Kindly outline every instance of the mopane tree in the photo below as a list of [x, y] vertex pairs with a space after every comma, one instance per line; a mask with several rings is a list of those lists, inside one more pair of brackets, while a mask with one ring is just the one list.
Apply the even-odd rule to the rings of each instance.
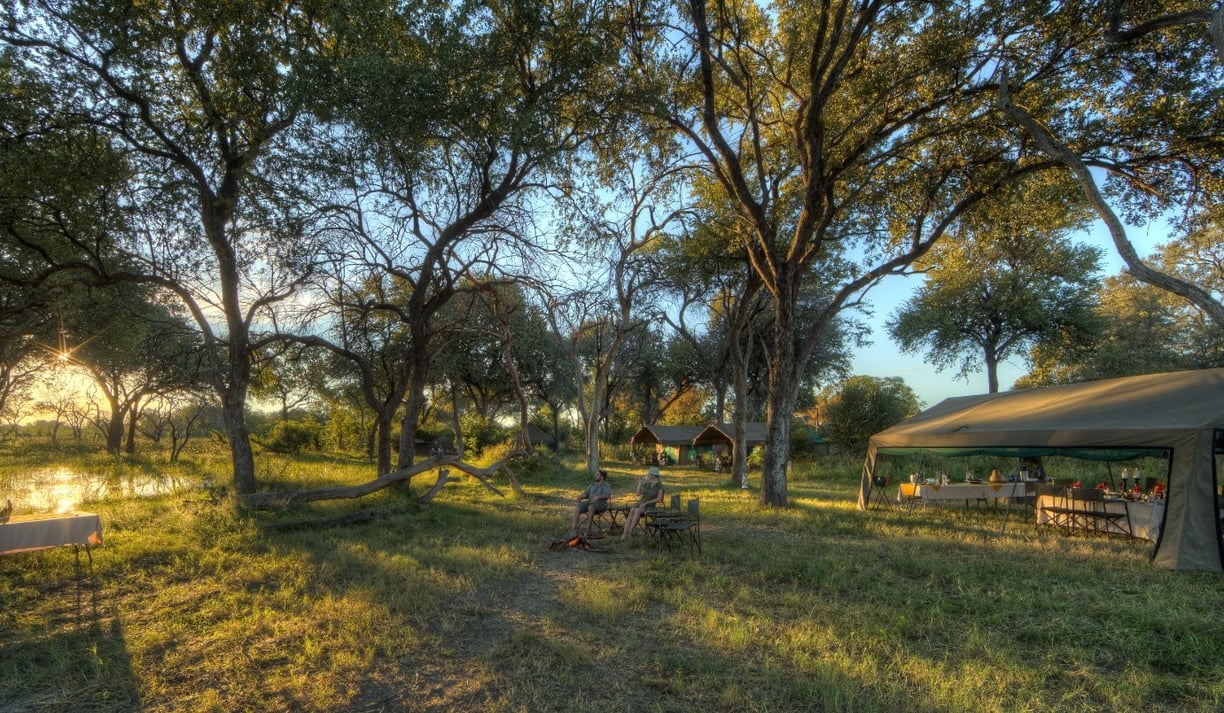
[[498, 347], [496, 359], [488, 358], [485, 379], [498, 389], [503, 382], [505, 394], [515, 405], [517, 422], [516, 446], [525, 450], [531, 447], [529, 426], [540, 405], [548, 404], [552, 413], [551, 431], [555, 441], [559, 442], [557, 415], [559, 409], [553, 388], [564, 360], [556, 349], [556, 341], [550, 333], [547, 322], [537, 305], [528, 299], [528, 293], [521, 284], [491, 281], [480, 284], [480, 289], [472, 293], [486, 316], [480, 320], [479, 332]]
[[254, 361], [251, 390], [255, 397], [272, 401], [277, 404], [281, 421], [288, 422], [295, 411], [317, 412], [320, 405], [319, 394], [321, 390], [320, 378], [326, 369], [326, 356], [320, 352], [292, 342], [278, 342], [258, 352]]
[[65, 340], [57, 359], [88, 374], [105, 404], [95, 424], [104, 435], [108, 453], [134, 452], [138, 420], [144, 406], [155, 397], [193, 388], [208, 377], [203, 364], [199, 334], [185, 323], [183, 316], [158, 300], [158, 295], [145, 285], [129, 282], [69, 294], [64, 310]]
[[278, 141], [300, 112], [302, 65], [313, 50], [320, 23], [302, 6], [293, 2], [271, 5], [208, 0], [98, 3], [79, 1], [34, 0], [6, 4], [0, 14], [0, 38], [58, 88], [54, 96], [125, 150], [131, 169], [129, 195], [144, 217], [143, 232], [123, 234], [114, 246], [140, 268], [119, 275], [94, 262], [93, 268], [111, 278], [148, 280], [177, 295], [194, 317], [212, 363], [208, 371], [222, 407], [238, 493], [251, 493], [256, 487], [253, 455], [245, 416], [252, 351], [259, 341], [255, 326], [268, 318], [267, 309], [293, 291], [307, 270], [305, 263], [316, 253], [297, 221], [284, 217], [286, 202], [276, 203], [268, 161]]
[[[703, 176], [734, 210], [749, 262], [773, 299], [774, 318], [769, 348], [768, 427], [761, 502], [785, 506], [791, 420], [809, 354], [839, 312], [885, 275], [900, 272], [928, 251], [967, 208], [1015, 176], [1039, 167], [1019, 162], [1012, 137], [1001, 129], [989, 75], [1000, 38], [1024, 26], [1027, 19], [1020, 5], [959, 2], [932, 5], [899, 1], [843, 0], [820, 4], [750, 4], [708, 0], [682, 0], [656, 7], [657, 14], [643, 16], [629, 39], [638, 70], [634, 78], [654, 88], [642, 112], [676, 131], [701, 158]], [[798, 301], [811, 280], [829, 298], [800, 335], [796, 317]]]
[[621, 350], [648, 329], [655, 310], [653, 296], [658, 290], [661, 268], [656, 256], [659, 245], [679, 226], [684, 210], [655, 207], [677, 205], [676, 173], [670, 152], [648, 145], [610, 142], [588, 157], [592, 161], [574, 164], [575, 174], [560, 211], [563, 228], [579, 238], [584, 254], [573, 280], [581, 283], [581, 288], [561, 286], [544, 295], [546, 313], [560, 346], [570, 363], [575, 380], [576, 406], [584, 428], [587, 471], [592, 474], [599, 468], [600, 429], [604, 426], [615, 387], [621, 382], [631, 361]]
[[[736, 233], [744, 228], [732, 215], [726, 215], [726, 204], [715, 195], [712, 199], [698, 202], [702, 208], [690, 230], [665, 244], [662, 259], [668, 266], [664, 280], [670, 293], [678, 299], [678, 307], [664, 317], [680, 337], [705, 355], [701, 361], [714, 395], [714, 421], [732, 423], [733, 448], [732, 477], [738, 482], [746, 482], [747, 471], [745, 422], [748, 418], [748, 372], [758, 344], [754, 328], [762, 314], [771, 308], [759, 276], [748, 262], [743, 242]], [[699, 310], [694, 321], [706, 325], [705, 335], [690, 326], [690, 310]], [[732, 404], [728, 406], [728, 393]]]
[[921, 403], [911, 388], [899, 377], [882, 378], [867, 376], [855, 376], [848, 379], [828, 395], [826, 403], [826, 420], [822, 427], [831, 441], [852, 452], [861, 451], [873, 434], [918, 413]]
[[963, 220], [955, 240], [944, 242], [923, 259], [928, 269], [923, 287], [896, 311], [886, 327], [905, 353], [925, 352], [927, 361], [939, 370], [956, 368], [961, 379], [984, 367], [989, 394], [999, 391], [998, 366], [1009, 358], [1025, 356], [1031, 348], [1041, 343], [1084, 344], [1096, 333], [1095, 297], [1100, 254], [1097, 249], [1070, 241], [1069, 232], [1078, 226], [1077, 212], [1059, 203], [1059, 184], [1049, 183], [1044, 190], [1025, 190], [1012, 201], [983, 203]]
[[107, 138], [82, 118], [55, 104], [56, 88], [33, 68], [24, 65], [13, 48], [0, 45], [0, 118], [0, 412], [4, 412], [10, 395], [26, 394], [41, 368], [61, 350], [63, 296], [74, 289], [82, 276], [75, 271], [82, 253], [109, 255], [112, 234], [123, 233], [126, 213], [120, 198], [128, 170], [122, 156], [112, 148]]
[[[1017, 386], [1027, 387], [1078, 382], [1124, 376], [1188, 369], [1208, 368], [1224, 365], [1224, 331], [1202, 311], [1176, 294], [1139, 281], [1132, 275], [1125, 273], [1104, 280], [1097, 298], [1099, 330], [1090, 341], [1076, 343], [1048, 342], [1036, 345], [1031, 354], [1032, 370], [1019, 380]], [[1202, 285], [1219, 284], [1219, 265], [1210, 256], [1214, 249], [1196, 259], [1188, 259], [1196, 252], [1180, 241], [1163, 246], [1161, 254], [1150, 256], [1145, 260], [1165, 271], [1195, 275], [1195, 281]]]
[[412, 464], [412, 443], [424, 409], [433, 363], [449, 337], [438, 317], [465, 277], [514, 271], [515, 258], [501, 246], [521, 239], [531, 223], [524, 201], [547, 181], [550, 169], [602, 127], [598, 120], [618, 85], [609, 67], [616, 57], [616, 45], [607, 38], [623, 24], [613, 3], [559, 4], [533, 1], [493, 2], [470, 6], [433, 5], [376, 7], [358, 18], [334, 49], [342, 70], [327, 91], [332, 107], [330, 132], [337, 129], [354, 138], [342, 163], [350, 169], [338, 184], [343, 211], [370, 219], [355, 219], [345, 258], [350, 274], [337, 277], [375, 282], [383, 273], [406, 285], [402, 301], [375, 302], [372, 306], [402, 321], [409, 347], [401, 380], [408, 384], [401, 421], [400, 469]]
[[393, 427], [409, 385], [406, 378], [409, 347], [407, 329], [394, 313], [375, 307], [399, 299], [406, 287], [403, 283], [384, 275], [366, 280], [336, 279], [325, 283], [323, 301], [315, 306], [325, 315], [317, 318], [324, 326], [315, 333], [294, 337], [298, 343], [330, 353], [350, 376], [352, 390], [360, 395], [363, 406], [371, 411], [373, 419], [368, 450], [373, 457], [377, 474], [381, 476], [392, 471]]
[[547, 425], [546, 432], [550, 433], [556, 443], [562, 443], [561, 420], [563, 414], [569, 412], [576, 400], [575, 391], [576, 380], [571, 371], [573, 364], [566, 356], [560, 342], [553, 333], [539, 302], [530, 298], [531, 294], [524, 294], [525, 304], [531, 313], [528, 322], [528, 328], [517, 331], [512, 348], [521, 387], [536, 407], [536, 418]]

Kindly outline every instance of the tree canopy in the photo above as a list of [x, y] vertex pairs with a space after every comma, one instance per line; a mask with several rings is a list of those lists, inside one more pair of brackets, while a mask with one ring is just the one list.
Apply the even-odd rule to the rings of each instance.
[[[0, 169], [0, 399], [17, 385], [58, 294], [83, 278], [93, 290], [140, 284], [145, 296], [124, 303], [162, 305], [204, 350], [204, 374], [222, 410], [238, 493], [257, 489], [249, 419], [251, 398], [276, 394], [288, 416], [291, 391], [309, 385], [318, 408], [362, 431], [379, 475], [412, 463], [417, 428], [457, 431], [510, 417], [521, 426], [577, 413], [589, 470], [598, 467], [601, 442], [641, 420], [764, 419], [769, 425], [760, 498], [784, 506], [793, 414], [846, 374], [875, 285], [892, 276], [927, 271], [928, 283], [896, 330], [905, 347], [928, 349], [935, 364], [965, 368], [1027, 353], [1044, 378], [1071, 378], [1123, 366], [1089, 362], [1084, 339], [1124, 338], [1106, 312], [1142, 309], [1095, 292], [1096, 255], [1068, 240], [1090, 215], [1106, 222], [1134, 277], [1189, 298], [1196, 311], [1172, 313], [1170, 324], [1218, 318], [1219, 191], [1224, 170], [1221, 66], [1206, 23], [1223, 15], [1188, 2], [1030, 4], [1005, 0], [934, 5], [896, 0], [837, 0], [822, 4], [688, 0], [570, 3], [530, 0], [479, 3], [291, 2], [273, 5], [196, 0], [104, 3], [32, 0], [0, 9]], [[1118, 216], [1133, 224], [1159, 219], [1173, 225], [1174, 239], [1158, 264], [1130, 255]], [[1213, 334], [1206, 328], [1176, 350], [1194, 361], [1212, 352]]]

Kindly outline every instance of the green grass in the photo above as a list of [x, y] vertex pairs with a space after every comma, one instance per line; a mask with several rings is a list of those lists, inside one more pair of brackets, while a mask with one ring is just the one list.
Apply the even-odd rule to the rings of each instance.
[[[278, 512], [245, 511], [212, 490], [192, 489], [151, 499], [107, 499], [87, 506], [103, 516], [105, 543], [94, 550], [95, 592], [86, 585], [78, 615], [71, 549], [0, 558], [0, 711], [938, 711], [1215, 711], [1224, 709], [1224, 629], [1219, 618], [1224, 579], [1218, 575], [1157, 570], [1148, 563], [1150, 544], [1035, 532], [1031, 521], [1015, 521], [1000, 537], [1000, 513], [956, 507], [861, 512], [856, 509], [858, 463], [795, 465], [789, 509], [766, 509], [722, 475], [666, 468], [666, 486], [702, 500], [704, 555], [657, 551], [643, 541], [604, 540], [608, 552], [552, 552], [545, 545], [565, 531], [570, 499], [588, 482], [576, 466], [552, 473], [538, 463], [516, 471], [528, 495], [498, 498], [467, 475], [424, 506], [416, 501], [433, 479], [351, 501], [325, 502]], [[271, 487], [313, 487], [370, 480], [369, 467], [359, 463], [262, 457], [260, 478]], [[173, 470], [184, 481], [224, 471], [224, 461], [198, 457]], [[625, 499], [642, 468], [612, 462], [611, 483]], [[121, 472], [167, 469], [151, 458], [102, 465]], [[319, 523], [360, 510], [375, 513], [367, 523], [328, 527]], [[79, 468], [90, 455], [56, 453]]]

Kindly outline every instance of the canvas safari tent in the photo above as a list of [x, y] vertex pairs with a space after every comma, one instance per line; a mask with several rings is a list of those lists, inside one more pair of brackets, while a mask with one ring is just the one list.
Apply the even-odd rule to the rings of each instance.
[[1217, 499], [1216, 455], [1224, 445], [1224, 368], [1144, 375], [1027, 390], [947, 399], [918, 415], [874, 435], [869, 442], [859, 497], [859, 508], [867, 507], [879, 456], [933, 450], [941, 455], [993, 455], [1015, 457], [1055, 455], [1102, 460], [1125, 460], [1149, 455], [1167, 468], [1167, 473], [1144, 471], [1167, 480], [1167, 504], [1163, 528], [1151, 559], [1159, 567], [1182, 570], [1224, 571], [1224, 557]]
[[692, 442], [694, 437], [703, 429], [693, 426], [675, 426], [652, 424], [642, 426], [630, 439], [630, 447], [647, 446], [651, 451], [646, 457], [647, 462], [666, 465], [670, 464], [687, 465], [691, 463], [694, 455]]
[[[693, 438], [692, 442], [695, 447], [706, 449], [710, 455], [721, 458], [728, 457], [732, 454], [734, 446], [734, 425], [729, 423], [722, 423], [708, 425]], [[744, 422], [745, 450], [750, 453], [752, 449], [765, 443], [767, 438], [767, 424], [762, 422]]]

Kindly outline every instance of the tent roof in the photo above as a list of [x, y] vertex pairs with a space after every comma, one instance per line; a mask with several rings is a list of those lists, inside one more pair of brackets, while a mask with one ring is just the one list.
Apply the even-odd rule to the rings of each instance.
[[693, 438], [703, 429], [693, 426], [669, 426], [653, 424], [651, 425], [644, 425], [630, 438], [630, 443], [654, 443], [666, 445], [691, 445]]
[[[1057, 449], [1158, 449], [1170, 447], [1176, 438], [1192, 431], [1224, 427], [1224, 368], [1153, 374], [1010, 392], [950, 398], [915, 416], [871, 437], [871, 447], [886, 453], [911, 448], [980, 449], [998, 448]], [[1137, 452], [1117, 457], [1132, 457], [1146, 453]]]
[[544, 431], [534, 424], [528, 424], [526, 430], [526, 434], [533, 444], [550, 445], [554, 443], [554, 439], [552, 435]]
[[[692, 440], [693, 445], [698, 446], [702, 445], [723, 444], [729, 445], [733, 443], [734, 431], [734, 425], [729, 423], [707, 425]], [[744, 426], [746, 446], [765, 443], [767, 434], [767, 424], [760, 422], [745, 422]]]

